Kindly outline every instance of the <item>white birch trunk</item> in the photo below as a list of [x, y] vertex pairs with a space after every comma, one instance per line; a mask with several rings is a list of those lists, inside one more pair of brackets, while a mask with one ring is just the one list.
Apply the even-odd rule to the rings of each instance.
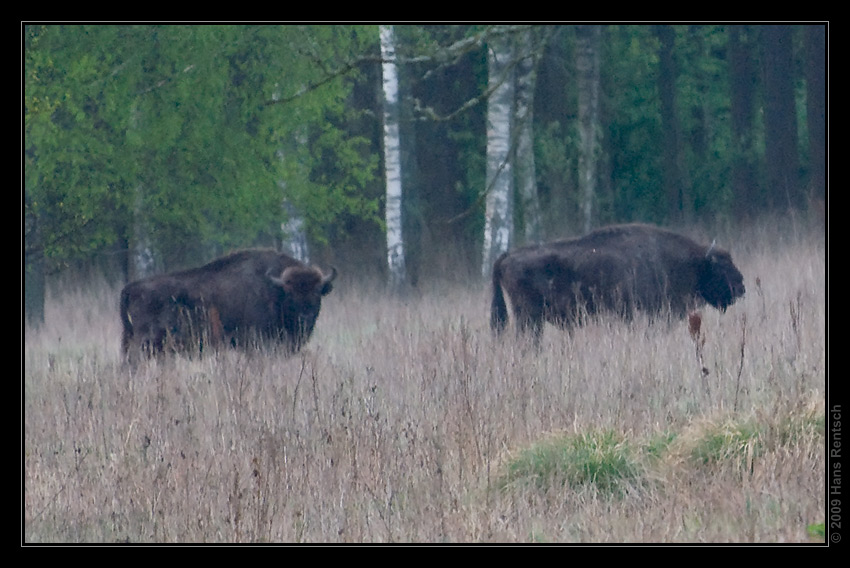
[[394, 31], [392, 26], [380, 26], [380, 38], [382, 61], [382, 80], [384, 100], [384, 150], [386, 181], [386, 197], [385, 214], [387, 241], [387, 254], [390, 285], [393, 289], [399, 289], [405, 282], [404, 244], [402, 230], [402, 187], [400, 150], [398, 76], [394, 60], [395, 56]]
[[541, 218], [537, 187], [533, 146], [533, 97], [536, 79], [536, 56], [531, 53], [532, 47], [531, 30], [521, 34], [520, 52], [516, 55], [523, 57], [517, 67], [515, 124], [518, 135], [516, 154], [516, 177], [519, 195], [521, 199], [525, 243], [538, 243], [542, 241]]
[[[286, 180], [280, 179], [277, 184], [280, 189], [282, 198], [282, 213], [285, 220], [281, 224], [281, 251], [286, 253], [300, 261], [309, 264], [309, 251], [304, 220], [302, 215], [286, 196]], [[306, 132], [303, 128], [299, 128], [295, 136], [296, 146], [305, 146], [308, 142]], [[285, 159], [285, 152], [282, 148], [277, 151], [277, 158], [282, 161]], [[278, 85], [272, 96], [272, 100], [279, 100], [280, 94]], [[307, 172], [298, 171], [298, 175], [307, 176]]]
[[[148, 227], [144, 220], [143, 212], [145, 208], [144, 201], [144, 185], [140, 182], [134, 189], [134, 198], [131, 243], [129, 247], [131, 255], [129, 280], [133, 281], [153, 275], [155, 270], [155, 260], [152, 248]], [[130, 121], [129, 128], [134, 129], [139, 128], [140, 112], [135, 102], [130, 111]]]
[[[309, 252], [304, 221], [302, 216], [300, 215], [295, 207], [287, 198], [283, 199], [282, 209], [286, 220], [281, 223], [281, 250], [299, 261], [309, 264]], [[283, 190], [286, 183], [281, 181], [278, 185]]]
[[498, 41], [488, 47], [488, 80], [491, 86], [500, 83], [492, 93], [488, 100], [487, 121], [487, 144], [485, 225], [482, 261], [482, 274], [486, 277], [490, 273], [493, 263], [500, 254], [508, 250], [513, 230], [512, 213], [513, 187], [511, 165], [509, 158], [513, 93], [512, 78], [507, 75], [510, 71], [508, 64], [510, 57], [510, 49], [508, 44]]
[[582, 196], [582, 206], [584, 221], [584, 232], [588, 233], [593, 227], [593, 205], [596, 198], [596, 186], [599, 150], [599, 57], [600, 26], [596, 25], [579, 26], [577, 33], [576, 61], [578, 90], [578, 114], [580, 147], [578, 168], [579, 172], [579, 190]]
[[144, 210], [143, 199], [143, 186], [140, 184], [135, 187], [133, 222], [131, 269], [132, 273], [130, 280], [136, 280], [153, 275], [155, 270], [155, 261], [146, 224], [142, 218], [142, 211]]

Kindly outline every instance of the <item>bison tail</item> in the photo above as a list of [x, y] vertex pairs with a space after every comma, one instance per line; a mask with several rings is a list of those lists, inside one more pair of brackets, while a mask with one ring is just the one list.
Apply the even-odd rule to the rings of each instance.
[[504, 330], [507, 325], [508, 319], [508, 313], [503, 294], [501, 283], [501, 261], [506, 257], [506, 253], [500, 256], [494, 264], [492, 280], [493, 288], [493, 296], [491, 306], [490, 326], [492, 331], [499, 335]]
[[130, 298], [126, 289], [122, 291], [120, 298], [120, 306], [119, 306], [122, 325], [122, 335], [121, 348], [124, 355], [128, 354], [130, 340], [133, 335], [133, 326], [129, 311]]

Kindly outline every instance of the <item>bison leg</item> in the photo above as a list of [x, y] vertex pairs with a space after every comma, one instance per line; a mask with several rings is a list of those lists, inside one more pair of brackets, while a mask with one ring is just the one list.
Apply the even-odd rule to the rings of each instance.
[[224, 334], [223, 326], [218, 309], [213, 305], [209, 310], [208, 317], [209, 315], [210, 328], [209, 332], [210, 338], [210, 342], [214, 344], [219, 344], [223, 342]]
[[202, 353], [206, 349], [211, 349], [215, 350], [224, 345], [225, 337], [225, 333], [223, 324], [221, 320], [220, 313], [216, 306], [211, 306], [206, 310], [205, 317], [205, 325], [202, 326], [202, 331], [200, 339], [200, 349]]
[[517, 337], [527, 337], [530, 333], [535, 345], [539, 345], [542, 334], [544, 320], [542, 310], [525, 308], [518, 305], [514, 311], [517, 324]]

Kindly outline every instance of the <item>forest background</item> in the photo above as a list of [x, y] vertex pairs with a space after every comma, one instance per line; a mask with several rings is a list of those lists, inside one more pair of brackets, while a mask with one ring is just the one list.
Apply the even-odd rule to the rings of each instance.
[[[339, 267], [342, 277], [417, 286], [442, 279], [466, 281], [486, 273], [493, 257], [510, 246], [583, 233], [595, 226], [635, 220], [677, 227], [699, 224], [717, 231], [747, 224], [765, 213], [826, 218], [826, 25], [371, 25], [23, 25], [23, 215], [25, 314], [33, 324], [43, 320], [46, 279], [70, 267], [101, 272], [113, 281], [129, 281], [148, 274], [197, 265], [232, 250], [248, 246], [272, 246], [319, 265]], [[396, 152], [398, 192], [390, 193], [389, 151]], [[399, 234], [401, 264], [388, 255], [388, 234]], [[395, 73], [399, 97], [394, 101], [386, 81]], [[389, 215], [387, 203], [400, 203], [400, 216]]]

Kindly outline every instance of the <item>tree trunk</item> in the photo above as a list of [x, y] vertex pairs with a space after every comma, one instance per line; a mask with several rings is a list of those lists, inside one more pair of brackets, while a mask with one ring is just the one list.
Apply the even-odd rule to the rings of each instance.
[[[305, 225], [303, 217], [296, 207], [287, 197], [286, 181], [282, 179], [276, 182], [281, 192], [282, 214], [284, 220], [280, 226], [280, 250], [305, 263], [309, 263], [309, 250]], [[306, 131], [300, 127], [294, 137], [295, 146], [306, 146], [308, 143]], [[277, 152], [278, 160], [284, 161], [286, 153], [285, 148], [280, 148]], [[280, 97], [277, 91], [272, 97], [275, 101]], [[307, 176], [308, 172], [300, 170], [299, 175]]]
[[735, 202], [736, 215], [739, 220], [746, 220], [755, 216], [759, 194], [756, 168], [753, 127], [754, 123], [754, 96], [757, 77], [753, 65], [753, 39], [754, 31], [750, 26], [730, 25], [728, 31], [728, 40], [731, 116], [734, 151], [732, 167], [732, 185]]
[[25, 303], [24, 307], [26, 323], [32, 326], [37, 327], [41, 326], [44, 322], [46, 288], [43, 255], [40, 251], [32, 255], [26, 255], [25, 262], [25, 283], [24, 281]]
[[582, 197], [582, 207], [585, 233], [590, 232], [594, 224], [594, 203], [596, 199], [596, 189], [598, 176], [599, 136], [599, 92], [600, 88], [599, 49], [601, 30], [600, 25], [579, 25], [577, 29], [576, 61], [578, 100], [578, 121], [580, 144], [578, 167], [579, 190]]
[[131, 272], [129, 280], [133, 281], [153, 275], [155, 271], [155, 261], [147, 226], [144, 220], [143, 209], [143, 184], [138, 184], [134, 190], [135, 194], [135, 202], [133, 214], [131, 245], [131, 261], [130, 266]]
[[[145, 221], [144, 182], [139, 182], [133, 189], [133, 205], [130, 229], [128, 237], [130, 259], [128, 281], [133, 281], [150, 276], [155, 272], [155, 261], [150, 239], [148, 227]], [[140, 113], [136, 102], [131, 106], [129, 129], [139, 129]]]
[[[286, 220], [281, 223], [281, 250], [302, 262], [309, 263], [309, 250], [304, 222], [304, 220], [295, 207], [288, 199], [284, 198], [282, 208]], [[281, 188], [284, 183], [280, 182]]]
[[516, 152], [516, 179], [521, 200], [525, 243], [539, 243], [542, 239], [541, 218], [536, 179], [533, 140], [533, 104], [536, 79], [536, 65], [539, 55], [532, 53], [532, 29], [522, 33], [520, 37], [520, 51], [517, 55], [522, 58], [517, 65], [515, 122], [518, 138]]
[[382, 60], [382, 75], [384, 114], [384, 150], [386, 181], [386, 199], [385, 212], [389, 282], [391, 289], [398, 291], [403, 287], [406, 281], [405, 272], [404, 245], [402, 229], [402, 188], [399, 123], [398, 77], [395, 62], [395, 48], [394, 31], [392, 26], [380, 26], [380, 37]]
[[511, 111], [514, 92], [509, 62], [511, 54], [510, 46], [504, 39], [499, 39], [488, 45], [488, 79], [490, 87], [494, 89], [488, 100], [487, 121], [487, 143], [485, 224], [482, 263], [482, 275], [489, 275], [492, 265], [498, 256], [509, 248], [513, 231], [513, 185], [510, 159]]
[[762, 36], [764, 71], [764, 88], [765, 154], [769, 205], [776, 209], [799, 208], [803, 205], [798, 174], [799, 161], [797, 143], [798, 139], [794, 95], [792, 45], [792, 27], [787, 25], [766, 25], [761, 28]]
[[654, 31], [660, 42], [658, 84], [663, 141], [662, 146], [663, 181], [664, 191], [667, 198], [668, 221], [680, 221], [685, 213], [686, 191], [681, 165], [680, 136], [680, 128], [676, 106], [675, 82], [677, 71], [673, 52], [675, 40], [675, 32], [671, 25], [657, 25]]
[[807, 111], [807, 120], [809, 140], [809, 200], [823, 200], [825, 196], [826, 137], [825, 114], [826, 93], [825, 88], [825, 59], [826, 55], [825, 40], [826, 30], [824, 25], [808, 25], [804, 27], [805, 33], [804, 37], [806, 57]]
[[37, 213], [33, 211], [29, 196], [25, 196], [25, 220], [24, 299], [25, 320], [27, 324], [37, 327], [44, 323], [45, 289], [44, 245]]

